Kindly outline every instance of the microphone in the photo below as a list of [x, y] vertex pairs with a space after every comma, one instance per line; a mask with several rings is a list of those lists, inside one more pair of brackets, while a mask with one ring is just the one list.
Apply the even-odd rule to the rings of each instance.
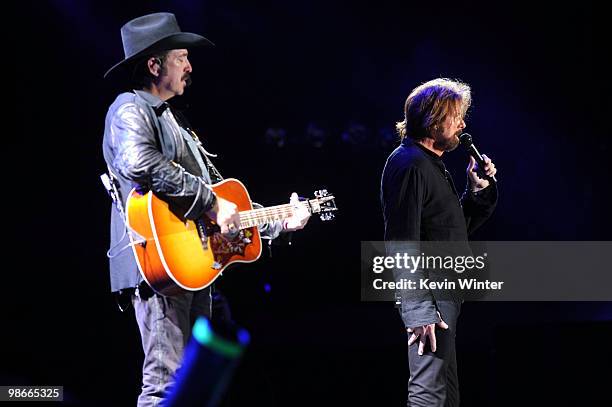
[[474, 158], [478, 165], [478, 169], [477, 173], [482, 177], [493, 182], [497, 182], [495, 176], [492, 177], [485, 174], [484, 169], [485, 163], [483, 158], [473, 143], [472, 136], [468, 133], [463, 133], [459, 136], [460, 142], [470, 155]]

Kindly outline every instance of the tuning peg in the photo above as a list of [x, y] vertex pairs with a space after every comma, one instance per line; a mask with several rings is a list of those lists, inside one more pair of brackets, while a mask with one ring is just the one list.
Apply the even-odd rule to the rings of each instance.
[[325, 189], [321, 189], [323, 190], [318, 190], [314, 192], [315, 197], [317, 198], [321, 198], [328, 195], [328, 191]]
[[330, 220], [334, 218], [334, 215], [330, 212], [325, 212], [320, 214], [320, 217], [322, 221], [326, 221]]

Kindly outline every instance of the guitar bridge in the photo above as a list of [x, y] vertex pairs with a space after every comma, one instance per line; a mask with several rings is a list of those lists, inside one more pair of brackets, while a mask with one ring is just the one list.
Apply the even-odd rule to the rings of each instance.
[[208, 240], [206, 230], [206, 226], [203, 221], [199, 220], [198, 219], [195, 223], [202, 246], [203, 250], [208, 250]]

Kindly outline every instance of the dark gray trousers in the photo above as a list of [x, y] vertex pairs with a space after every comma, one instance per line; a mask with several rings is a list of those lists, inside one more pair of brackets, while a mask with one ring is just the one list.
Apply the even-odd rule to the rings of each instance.
[[144, 355], [142, 390], [138, 400], [138, 407], [159, 406], [173, 382], [174, 374], [181, 364], [184, 347], [190, 337], [193, 324], [197, 316], [211, 317], [211, 300], [210, 289], [193, 292], [185, 292], [181, 294], [169, 297], [164, 297], [154, 293], [145, 286], [133, 294], [132, 301], [141, 336]]
[[410, 376], [408, 387], [408, 407], [459, 407], [459, 392], [455, 346], [456, 327], [460, 309], [460, 302], [450, 301], [437, 301], [437, 307], [443, 319], [450, 327], [446, 330], [436, 327], [437, 351], [432, 353], [428, 341], [423, 355], [418, 355], [418, 340], [409, 347], [408, 353]]

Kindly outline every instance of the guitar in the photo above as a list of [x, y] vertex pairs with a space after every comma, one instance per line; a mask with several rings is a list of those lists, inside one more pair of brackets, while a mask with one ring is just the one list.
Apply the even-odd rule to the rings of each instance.
[[[238, 179], [227, 179], [211, 186], [215, 194], [236, 204], [240, 215], [240, 227], [236, 234], [230, 237], [221, 234], [219, 226], [206, 216], [196, 221], [181, 219], [172, 212], [168, 204], [149, 192], [143, 195], [132, 189], [126, 205], [126, 219], [128, 227], [144, 239], [138, 240], [130, 233], [131, 245], [140, 271], [146, 282], [157, 292], [163, 295], [173, 295], [185, 290], [194, 291], [202, 289], [213, 283], [230, 264], [255, 262], [260, 256], [262, 249], [261, 239], [258, 226], [270, 222], [285, 219], [293, 215], [293, 204], [286, 204], [264, 208], [254, 209], [247, 190]], [[333, 195], [329, 195], [325, 189], [314, 193], [316, 198], [298, 202], [312, 214], [319, 213], [322, 220], [331, 220], [334, 216], [333, 211], [337, 210]]]

